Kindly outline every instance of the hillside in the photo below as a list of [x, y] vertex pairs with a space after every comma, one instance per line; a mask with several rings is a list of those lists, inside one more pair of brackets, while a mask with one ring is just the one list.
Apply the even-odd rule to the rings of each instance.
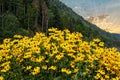
[[9, 0], [7, 1], [1, 1], [0, 4], [0, 28], [1, 32], [0, 33], [0, 38], [1, 40], [5, 38], [6, 37], [11, 37], [15, 34], [19, 34], [24, 35], [33, 36], [36, 31], [43, 32], [45, 32], [47, 35], [47, 29], [51, 27], [55, 27], [61, 30], [65, 29], [69, 29], [72, 32], [80, 32], [85, 36], [84, 39], [88, 41], [94, 38], [99, 38], [106, 43], [106, 46], [118, 46], [119, 40], [117, 39], [111, 34], [99, 28], [95, 25], [87, 21], [81, 16], [80, 16], [74, 12], [71, 8], [68, 7], [63, 3], [58, 0], [26, 0], [28, 1], [20, 0]]
[[81, 16], [77, 14], [70, 8], [66, 6], [66, 5], [61, 2], [57, 0], [47, 0], [47, 3], [50, 10], [52, 10], [52, 8], [56, 8], [57, 12], [61, 18], [61, 20], [66, 21], [60, 24], [62, 25], [59, 26], [67, 26], [63, 28], [67, 28], [72, 31], [76, 31], [80, 32], [85, 36], [86, 36], [87, 39], [91, 39], [97, 37], [95, 38], [99, 38], [102, 39], [105, 43], [106, 41], [107, 45], [111, 46], [112, 43], [112, 46], [117, 46], [117, 43], [119, 43], [119, 40], [117, 39], [116, 38], [114, 35], [101, 29], [95, 25], [87, 21]]

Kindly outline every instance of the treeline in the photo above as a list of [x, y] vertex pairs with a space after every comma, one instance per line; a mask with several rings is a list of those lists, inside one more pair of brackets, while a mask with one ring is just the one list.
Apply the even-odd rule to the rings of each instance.
[[47, 22], [47, 6], [45, 1], [43, 0], [1, 0], [0, 3], [0, 27], [1, 33], [0, 37], [6, 37], [13, 36], [13, 34], [20, 33], [24, 33], [26, 34], [28, 30], [37, 31], [43, 31], [43, 25], [44, 27], [48, 26], [46, 20]]
[[78, 15], [74, 12], [73, 12], [71, 8], [68, 7], [58, 0], [0, 0], [0, 40], [1, 40], [7, 37], [11, 37], [15, 34], [27, 35], [30, 36], [34, 35], [35, 32], [41, 31], [47, 33], [48, 28], [53, 27], [55, 27], [61, 30], [65, 29], [66, 28], [70, 30], [72, 32], [77, 31], [82, 33], [85, 37], [84, 39], [86, 40], [90, 40], [97, 37], [98, 38], [102, 39], [104, 41], [109, 45], [112, 43], [113, 45], [113, 41], [116, 42], [116, 39], [111, 34], [104, 31], [92, 24], [83, 19], [82, 17]]
[[[59, 14], [57, 9], [55, 8], [57, 7], [51, 8], [53, 7], [50, 7], [49, 2], [50, 4], [54, 3], [54, 0], [53, 1], [51, 0], [0, 0], [0, 31], [1, 29], [0, 37], [10, 37], [17, 33], [20, 33], [25, 34], [29, 32], [27, 31], [33, 31], [31, 32], [40, 31], [47, 32], [48, 27], [51, 26], [57, 27], [59, 26], [63, 27], [60, 25], [62, 20], [60, 18], [60, 14]], [[49, 6], [50, 8], [48, 8], [48, 4]], [[55, 0], [57, 1], [59, 0]]]

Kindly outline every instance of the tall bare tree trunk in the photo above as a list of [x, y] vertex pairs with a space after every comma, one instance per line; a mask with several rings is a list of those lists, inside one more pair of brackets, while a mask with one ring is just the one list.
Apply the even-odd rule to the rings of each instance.
[[36, 31], [40, 31], [39, 24], [38, 23], [39, 11], [40, 8], [39, 5], [40, 7], [39, 2], [40, 4], [39, 0], [33, 0], [32, 5], [33, 3], [33, 5], [36, 9], [37, 11], [37, 15], [35, 17], [34, 24], [34, 28], [38, 30]]
[[44, 0], [42, 4], [42, 31], [43, 31], [47, 32], [48, 26], [48, 18], [47, 5], [45, 0]]
[[2, 2], [1, 11], [1, 19], [2, 21], [1, 22], [1, 26], [3, 30], [3, 4]]
[[41, 28], [39, 26], [38, 21], [39, 14], [40, 4], [39, 5], [40, 1], [38, 0], [33, 0], [33, 4], [32, 2], [33, 6], [37, 9], [37, 15], [35, 16], [34, 29], [35, 27], [38, 31], [38, 28], [40, 32], [40, 30], [41, 29], [41, 31], [47, 31], [48, 27], [48, 16], [47, 9], [47, 5], [45, 0], [43, 0], [41, 4], [42, 14], [42, 23]]

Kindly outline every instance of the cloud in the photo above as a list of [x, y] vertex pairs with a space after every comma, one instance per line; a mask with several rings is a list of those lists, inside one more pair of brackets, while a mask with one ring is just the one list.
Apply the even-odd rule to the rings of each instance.
[[76, 6], [75, 5], [74, 9], [78, 9], [80, 7]]

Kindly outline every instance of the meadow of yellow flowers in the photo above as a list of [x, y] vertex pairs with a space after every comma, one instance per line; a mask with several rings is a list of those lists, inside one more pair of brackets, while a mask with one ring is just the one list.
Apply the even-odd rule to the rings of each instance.
[[104, 42], [103, 41], [102, 43], [100, 39], [93, 39], [93, 40], [89, 42], [85, 41], [82, 40], [82, 34], [78, 32], [74, 32], [72, 33], [68, 30], [67, 29], [62, 31], [55, 28], [51, 28], [48, 30], [49, 32], [47, 37], [44, 33], [36, 33], [35, 37], [30, 37], [18, 35], [15, 35], [14, 38], [8, 38], [4, 39], [2, 44], [0, 44], [0, 80], [63, 80], [61, 79], [68, 80], [116, 80], [120, 80], [120, 52], [118, 52], [116, 48], [108, 48], [104, 46]]

